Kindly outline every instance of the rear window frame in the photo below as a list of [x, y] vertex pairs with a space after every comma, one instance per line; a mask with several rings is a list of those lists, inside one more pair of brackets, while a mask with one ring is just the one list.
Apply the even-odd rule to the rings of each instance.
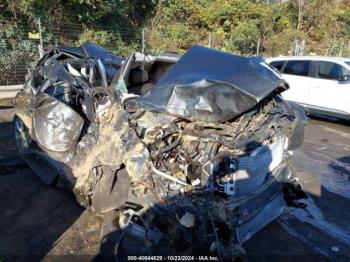
[[342, 64], [335, 61], [318, 60], [313, 61], [314, 63], [314, 73], [313, 78], [314, 78], [322, 80], [337, 81], [339, 81], [339, 79], [330, 79], [326, 78], [318, 77], [318, 68], [319, 70], [318, 66], [320, 62], [323, 63], [321, 62], [328, 63], [332, 63], [337, 65], [341, 67], [350, 72], [350, 70], [349, 70], [343, 65]]
[[[289, 60], [284, 60], [285, 62], [283, 67], [281, 71], [279, 71], [283, 74], [294, 76], [305, 77], [312, 77], [313, 62], [312, 60], [302, 59], [291, 59]], [[285, 73], [285, 71], [286, 65], [290, 62], [308, 62], [309, 64], [309, 66], [308, 71], [306, 75], [300, 75], [288, 73]]]
[[[269, 64], [280, 73], [283, 73], [284, 67], [286, 64], [286, 62], [289, 60], [273, 60], [275, 61], [271, 61]], [[275, 62], [281, 62], [283, 63], [280, 70], [273, 65], [271, 64]]]

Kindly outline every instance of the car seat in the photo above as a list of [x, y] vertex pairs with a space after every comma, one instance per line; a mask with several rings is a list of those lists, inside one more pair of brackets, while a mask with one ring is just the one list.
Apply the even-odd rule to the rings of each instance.
[[143, 95], [148, 91], [154, 86], [152, 84], [147, 81], [149, 81], [149, 77], [148, 72], [139, 68], [135, 68], [131, 70], [130, 69], [129, 78], [129, 85], [128, 89], [129, 93], [130, 93], [138, 95]]

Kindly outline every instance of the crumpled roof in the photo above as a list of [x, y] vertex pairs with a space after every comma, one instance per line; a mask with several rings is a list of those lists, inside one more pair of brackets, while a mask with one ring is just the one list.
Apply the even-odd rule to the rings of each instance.
[[[42, 57], [37, 63], [37, 67], [42, 69], [42, 76], [45, 80], [49, 80], [52, 82], [57, 82], [62, 81], [77, 85], [77, 81], [71, 71], [67, 68], [67, 64], [74, 65], [78, 65], [78, 67], [93, 67], [100, 60], [106, 72], [107, 82], [109, 83], [123, 64], [124, 60], [111, 52], [101, 47], [91, 43], [85, 43], [78, 47], [62, 46], [58, 46], [53, 48]], [[82, 72], [78, 72], [79, 76]], [[46, 91], [45, 87], [42, 91]], [[37, 87], [37, 84], [32, 86]]]
[[214, 122], [223, 122], [231, 119], [239, 115], [254, 106], [267, 96], [277, 89], [284, 90], [289, 87], [286, 83], [261, 57], [245, 57], [227, 53], [213, 49], [200, 46], [192, 46], [182, 57], [158, 83], [148, 92], [139, 99], [140, 106], [146, 109], [162, 113], [166, 113], [191, 120], [197, 121]]
[[81, 57], [99, 59], [111, 60], [115, 62], [116, 63], [122, 63], [123, 59], [106, 50], [101, 47], [91, 43], [85, 43], [77, 47], [61, 46], [56, 47], [55, 49], [61, 52], [72, 54], [72, 55]]

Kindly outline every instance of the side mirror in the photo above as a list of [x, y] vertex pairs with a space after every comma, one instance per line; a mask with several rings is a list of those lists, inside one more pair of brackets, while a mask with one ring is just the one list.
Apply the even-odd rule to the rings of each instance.
[[350, 81], [350, 75], [344, 75], [340, 77], [339, 80], [339, 81], [343, 82], [347, 82]]

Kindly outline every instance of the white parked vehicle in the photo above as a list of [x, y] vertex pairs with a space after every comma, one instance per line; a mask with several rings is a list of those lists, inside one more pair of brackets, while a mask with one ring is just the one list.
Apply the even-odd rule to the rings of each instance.
[[315, 56], [297, 56], [295, 57], [280, 57], [265, 59], [269, 64], [273, 66], [281, 73], [283, 77], [290, 85], [290, 89], [281, 94], [287, 100], [296, 102], [304, 106], [309, 114], [318, 114], [331, 116], [345, 119], [350, 119], [350, 58], [329, 57]]

